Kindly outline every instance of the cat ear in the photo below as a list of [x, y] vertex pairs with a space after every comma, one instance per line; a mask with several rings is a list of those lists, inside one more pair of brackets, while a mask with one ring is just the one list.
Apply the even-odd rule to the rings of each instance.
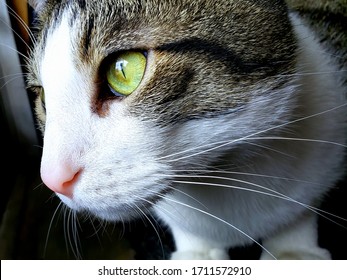
[[29, 5], [38, 13], [40, 13], [43, 9], [46, 4], [47, 0], [28, 0]]

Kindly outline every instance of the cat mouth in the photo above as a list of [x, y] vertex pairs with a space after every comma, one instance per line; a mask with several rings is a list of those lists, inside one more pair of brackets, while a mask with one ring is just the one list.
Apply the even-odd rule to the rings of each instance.
[[117, 204], [105, 204], [99, 203], [84, 205], [79, 205], [79, 203], [73, 200], [66, 197], [62, 197], [59, 195], [60, 199], [70, 208], [82, 214], [95, 216], [95, 217], [103, 220], [115, 222], [124, 221], [129, 221], [138, 218], [142, 216], [146, 216], [157, 203], [159, 201], [165, 199], [165, 195], [171, 190], [169, 188], [165, 188], [160, 191], [158, 191], [150, 195], [143, 196], [139, 196], [131, 201], [125, 203]]

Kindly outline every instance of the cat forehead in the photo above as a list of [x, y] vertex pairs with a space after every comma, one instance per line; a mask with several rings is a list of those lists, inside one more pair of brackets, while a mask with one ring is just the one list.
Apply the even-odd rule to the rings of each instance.
[[285, 0], [246, 0], [248, 1], [240, 0], [198, 0], [194, 1], [186, 0], [178, 0], [174, 1], [162, 0], [144, 0], [140, 1], [136, 0], [101, 0], [103, 1], [95, 0], [65, 0], [61, 1], [53, 0], [28, 0], [29, 4], [40, 13], [45, 11], [46, 14], [59, 10], [61, 11], [67, 8], [73, 8], [75, 12], [78, 10], [84, 10], [93, 9], [95, 12], [115, 9], [126, 13], [129, 15], [134, 14], [138, 14], [139, 11], [148, 9], [147, 12], [153, 12], [158, 13], [158, 11], [164, 11], [168, 8], [178, 10], [185, 10], [189, 8], [188, 16], [194, 13], [194, 6], [199, 10], [208, 7], [214, 7], [211, 12], [231, 5], [237, 10], [238, 8], [242, 10], [244, 4], [247, 6], [256, 6], [271, 9], [275, 9], [286, 6]]
[[[262, 45], [273, 44], [273, 34], [280, 34], [284, 37], [290, 34], [288, 26], [284, 1], [279, 0], [257, 1], [226, 0], [212, 1], [208, 0], [188, 1], [184, 0], [172, 1], [161, 1], [153, 0], [149, 1], [115, 0], [93, 1], [49, 1], [34, 1], [42, 3], [39, 5], [42, 24], [42, 37], [41, 44], [44, 48], [48, 34], [58, 26], [63, 16], [69, 19], [69, 24], [75, 36], [71, 38], [74, 45], [74, 50], [80, 54], [80, 59], [96, 63], [109, 54], [119, 50], [132, 49], [150, 49], [174, 41], [190, 38], [203, 38], [227, 46], [231, 44], [236, 48], [253, 41], [255, 51], [259, 53], [256, 41], [262, 41]], [[266, 25], [266, 29], [260, 27]], [[250, 54], [252, 49], [248, 48]]]
[[[184, 103], [178, 119], [183, 119], [215, 110], [232, 107], [246, 100], [242, 91], [236, 93], [237, 86], [233, 83], [239, 81], [239, 76], [243, 77], [243, 86], [256, 87], [257, 80], [267, 76], [267, 69], [274, 73], [287, 70], [291, 67], [293, 44], [290, 25], [286, 18], [286, 10], [280, 5], [270, 8], [269, 3], [282, 1], [220, 1], [214, 2], [206, 0], [192, 1], [177, 1], [116, 1], [49, 1], [41, 11], [42, 29], [29, 66], [29, 79], [33, 80], [32, 84], [44, 86], [47, 95], [58, 97], [60, 92], [72, 92], [76, 93], [89, 92], [92, 98], [90, 103], [93, 109], [99, 104], [98, 92], [104, 89], [105, 77], [105, 68], [119, 51], [133, 49], [150, 51], [155, 59], [154, 67], [146, 77], [146, 83], [142, 84], [138, 94], [128, 99], [132, 112], [146, 112], [156, 108], [156, 112], [162, 112], [164, 107], [168, 115], [175, 117], [177, 109]], [[218, 84], [213, 92], [206, 92], [212, 80]], [[206, 97], [198, 100], [193, 97], [202, 92]], [[84, 90], [76, 87], [79, 85], [85, 86]], [[211, 81], [205, 78], [211, 75]], [[226, 91], [235, 93], [226, 95]], [[216, 102], [204, 102], [212, 99]], [[72, 95], [67, 94], [68, 100]], [[69, 71], [74, 71], [70, 76]]]
[[[286, 10], [286, 5], [284, 0], [265, 0], [261, 1], [255, 0], [198, 0], [194, 1], [186, 0], [169, 1], [153, 0], [142, 1], [132, 0], [105, 0], [101, 1], [95, 0], [81, 0], [75, 1], [67, 0], [63, 1], [45, 0], [31, 0], [44, 20], [59, 21], [63, 13], [70, 13], [72, 19], [83, 18], [83, 21], [93, 19], [99, 24], [105, 23], [123, 26], [129, 24], [150, 24], [154, 22], [168, 22], [172, 24], [177, 21], [181, 22], [188, 22], [192, 20], [200, 21], [201, 25], [207, 19], [219, 21], [222, 15], [229, 14], [247, 14], [252, 18], [260, 18], [264, 14], [268, 14], [263, 18], [268, 18], [270, 14], [275, 14]], [[245, 20], [245, 24], [253, 24]]]

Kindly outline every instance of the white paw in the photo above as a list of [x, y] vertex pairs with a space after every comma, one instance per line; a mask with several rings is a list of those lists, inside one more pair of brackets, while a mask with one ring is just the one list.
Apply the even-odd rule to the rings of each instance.
[[[284, 260], [327, 260], [331, 259], [331, 256], [328, 250], [318, 247], [315, 247], [311, 248], [302, 248], [295, 250], [292, 248], [289, 250], [282, 249], [282, 250], [275, 251], [271, 251], [271, 253], [277, 258], [275, 259]], [[263, 252], [260, 259], [265, 260], [273, 260], [274, 258], [266, 252]]]
[[229, 257], [226, 251], [222, 249], [209, 249], [211, 250], [201, 251], [177, 251], [172, 254], [171, 257], [172, 260], [225, 260], [229, 259]]

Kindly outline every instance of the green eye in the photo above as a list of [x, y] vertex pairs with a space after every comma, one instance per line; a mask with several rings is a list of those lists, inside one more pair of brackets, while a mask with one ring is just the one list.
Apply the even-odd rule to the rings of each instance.
[[128, 96], [134, 92], [141, 82], [145, 71], [147, 59], [145, 55], [141, 52], [135, 51], [127, 51], [120, 54], [116, 59], [109, 67], [106, 74], [107, 81], [112, 91], [115, 95], [124, 96]]

